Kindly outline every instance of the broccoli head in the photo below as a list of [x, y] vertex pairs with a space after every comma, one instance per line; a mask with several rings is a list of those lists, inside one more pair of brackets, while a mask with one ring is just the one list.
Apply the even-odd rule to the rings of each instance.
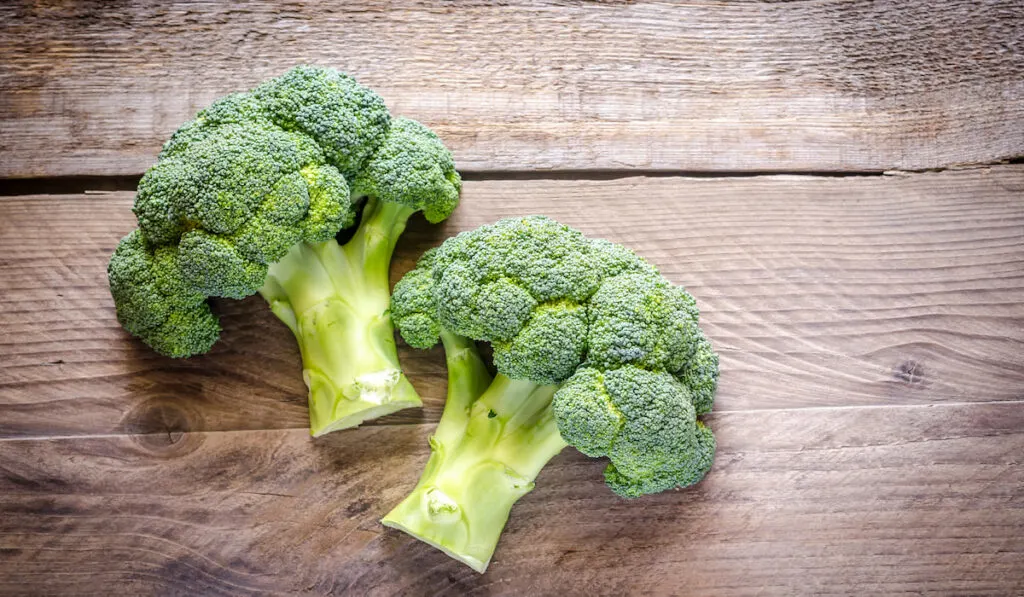
[[[661, 276], [652, 265], [621, 245], [591, 238], [543, 216], [508, 219], [461, 234], [427, 253], [394, 288], [391, 311], [400, 333], [411, 346], [427, 349], [442, 340], [449, 355], [449, 390], [446, 408], [432, 442], [432, 458], [416, 490], [383, 519], [383, 523], [406, 531], [481, 571], [486, 567], [514, 501], [531, 489], [536, 475], [550, 458], [569, 444], [589, 456], [608, 458], [605, 481], [619, 496], [634, 497], [697, 483], [711, 468], [715, 447], [713, 433], [696, 418], [710, 410], [718, 375], [718, 360], [698, 325], [698, 311], [693, 297]], [[490, 342], [497, 375], [492, 379], [475, 351], [474, 341]]]
[[[207, 302], [208, 297], [243, 298], [259, 292], [298, 338], [303, 357], [304, 377], [310, 387], [311, 427], [316, 435], [421, 402], [398, 366], [390, 318], [388, 272], [392, 251], [410, 216], [421, 210], [431, 223], [446, 219], [458, 203], [461, 182], [450, 153], [435, 134], [414, 120], [391, 118], [381, 98], [348, 75], [330, 69], [300, 66], [247, 92], [233, 94], [218, 100], [176, 131], [163, 147], [158, 160], [141, 178], [133, 209], [140, 227], [122, 240], [107, 269], [121, 325], [162, 354], [180, 358], [209, 351], [221, 329]], [[338, 232], [356, 224], [360, 225], [344, 247], [334, 240]]]

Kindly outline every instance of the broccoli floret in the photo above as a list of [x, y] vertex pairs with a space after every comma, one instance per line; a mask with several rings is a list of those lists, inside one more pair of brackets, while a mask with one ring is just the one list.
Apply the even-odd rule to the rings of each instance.
[[694, 299], [683, 289], [672, 285], [662, 277], [643, 273], [627, 273], [608, 279], [588, 303], [588, 356], [591, 363], [607, 368], [629, 363], [653, 370], [677, 371], [692, 358], [700, 333], [697, 323], [698, 313]]
[[630, 364], [602, 372], [586, 367], [577, 372], [555, 396], [553, 406], [559, 428], [564, 439], [589, 456], [608, 456], [611, 462], [605, 472], [606, 480], [613, 492], [626, 497], [633, 497], [690, 485], [701, 479], [710, 468], [714, 451], [714, 440], [709, 431], [710, 442], [703, 441], [689, 390], [681, 381], [666, 371], [650, 371]]
[[[461, 182], [450, 153], [432, 131], [410, 119], [391, 119], [380, 97], [347, 75], [328, 69], [302, 66], [247, 92], [232, 94], [215, 102], [178, 130], [164, 146], [157, 163], [141, 178], [134, 208], [140, 227], [121, 242], [108, 267], [111, 288], [121, 325], [162, 354], [181, 358], [208, 351], [220, 334], [218, 322], [207, 302], [208, 297], [244, 298], [259, 292], [296, 336], [302, 353], [304, 378], [310, 390], [311, 431], [315, 435], [358, 424], [363, 420], [422, 403], [399, 367], [390, 315], [388, 271], [393, 250], [410, 216], [420, 210], [431, 223], [446, 219], [458, 203]], [[334, 240], [339, 231], [355, 224], [360, 224], [344, 247]]]
[[404, 118], [398, 118], [392, 122], [384, 143], [355, 179], [354, 188], [356, 194], [374, 197], [381, 201], [403, 205], [415, 211], [422, 211], [429, 222], [436, 223], [447, 219], [458, 203], [461, 181], [454, 167], [453, 157], [434, 132], [416, 121]]
[[[715, 447], [713, 433], [696, 418], [710, 410], [717, 382], [718, 360], [698, 325], [696, 302], [687, 292], [662, 277], [652, 265], [621, 245], [591, 238], [545, 217], [511, 218], [461, 234], [427, 253], [395, 287], [391, 311], [401, 335], [415, 348], [429, 348], [441, 340], [448, 356], [449, 380], [448, 402], [431, 442], [432, 454], [418, 486], [381, 521], [407, 532], [481, 572], [486, 568], [514, 502], [533, 488], [534, 479], [545, 464], [568, 444], [592, 457], [608, 457], [605, 480], [614, 493], [631, 498], [697, 483], [710, 469]], [[492, 379], [476, 352], [474, 340], [492, 343], [496, 376]]]
[[134, 230], [119, 243], [108, 267], [108, 275], [112, 293], [116, 298], [117, 317], [130, 333], [147, 339], [151, 346], [163, 354], [175, 357], [186, 356], [207, 351], [220, 336], [219, 320], [212, 313], [203, 294], [189, 288], [182, 278], [176, 246], [150, 247], [139, 230]]

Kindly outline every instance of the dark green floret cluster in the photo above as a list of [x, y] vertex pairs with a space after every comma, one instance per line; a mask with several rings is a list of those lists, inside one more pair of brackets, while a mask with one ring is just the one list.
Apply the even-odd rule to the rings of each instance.
[[[696, 418], [710, 411], [718, 376], [718, 359], [698, 325], [698, 311], [693, 297], [661, 276], [652, 265], [620, 245], [589, 238], [546, 217], [512, 218], [456, 236], [430, 252], [394, 287], [392, 313], [402, 337], [413, 347], [428, 348], [442, 340], [448, 353], [450, 386], [445, 412], [433, 440], [433, 458], [415, 491], [384, 519], [384, 523], [407, 531], [478, 569], [484, 569], [513, 502], [531, 489], [536, 474], [552, 456], [569, 444], [587, 455], [610, 459], [604, 476], [610, 488], [619, 495], [633, 497], [697, 483], [711, 467], [715, 446], [714, 434]], [[493, 379], [475, 354], [474, 340], [492, 344], [497, 375]]]
[[[335, 395], [319, 403], [311, 393], [313, 431], [318, 434], [388, 412], [387, 403], [399, 407], [420, 404], [398, 366], [388, 311], [388, 268], [395, 243], [411, 214], [421, 210], [431, 223], [446, 219], [458, 204], [461, 182], [450, 153], [431, 130], [409, 119], [392, 119], [380, 97], [345, 74], [326, 68], [298, 67], [249, 91], [221, 98], [183, 126], [165, 144], [157, 162], [140, 180], [134, 208], [140, 227], [121, 241], [107, 269], [119, 320], [126, 329], [165, 356], [184, 357], [207, 352], [219, 337], [220, 327], [206, 300], [210, 297], [243, 298], [260, 292], [296, 335], [303, 350], [305, 375], [312, 391]], [[354, 226], [361, 213], [361, 222], [351, 241], [340, 247], [334, 239], [340, 230]], [[364, 404], [342, 406], [342, 399]]]

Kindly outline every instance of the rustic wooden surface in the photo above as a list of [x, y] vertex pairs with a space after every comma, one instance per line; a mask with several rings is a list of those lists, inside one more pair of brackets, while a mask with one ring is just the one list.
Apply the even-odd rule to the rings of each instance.
[[290, 335], [258, 299], [219, 302], [226, 326], [221, 345], [204, 357], [176, 362], [153, 354], [118, 328], [102, 272], [116, 240], [133, 227], [129, 194], [8, 197], [0, 201], [0, 305], [0, 393], [0, 571], [0, 594], [28, 586], [55, 593], [100, 594], [114, 585], [145, 593], [247, 594], [265, 591], [370, 594], [569, 592], [582, 591], [675, 593], [681, 585], [706, 594], [793, 591], [812, 579], [820, 593], [933, 590], [997, 595], [1024, 589], [1024, 481], [1019, 463], [1024, 437], [1024, 165], [937, 173], [878, 177], [628, 178], [602, 181], [544, 180], [469, 182], [457, 216], [438, 229], [416, 221], [404, 238], [393, 274], [399, 277], [423, 249], [456, 232], [508, 215], [540, 212], [634, 247], [699, 296], [705, 326], [722, 355], [722, 387], [711, 424], [722, 446], [712, 475], [694, 490], [653, 496], [635, 504], [617, 501], [600, 483], [600, 465], [567, 450], [541, 477], [536, 491], [518, 505], [489, 574], [479, 577], [431, 549], [374, 523], [413, 484], [424, 459], [430, 425], [394, 425], [437, 420], [444, 395], [444, 366], [439, 351], [400, 353], [428, 406], [377, 421], [372, 428], [309, 440], [298, 355]]
[[[1024, 594], [1024, 164], [1024, 3], [1013, 0], [586, 3], [348, 3], [331, 6], [264, 1], [229, 3], [8, 2], [0, 5], [0, 195], [0, 226], [0, 595], [583, 595]], [[116, 324], [103, 269], [115, 242], [133, 227], [129, 189], [171, 131], [210, 101], [301, 62], [326, 64], [349, 71], [382, 94], [394, 112], [421, 119], [439, 132], [469, 176], [460, 210], [441, 227], [415, 219], [401, 241], [391, 277], [407, 272], [417, 255], [450, 235], [507, 216], [539, 212], [636, 249], [697, 296], [705, 328], [722, 357], [722, 386], [709, 422], [720, 442], [715, 467], [699, 486], [630, 502], [617, 499], [601, 483], [602, 464], [568, 449], [541, 473], [536, 489], [517, 504], [489, 571], [482, 576], [377, 521], [416, 482], [445, 393], [443, 353], [402, 348], [399, 356], [426, 405], [317, 440], [310, 440], [295, 340], [258, 299], [216, 302], [226, 331], [211, 353], [187, 361], [163, 359], [126, 335]], [[83, 188], [126, 190], [83, 195]]]
[[13, 1], [0, 6], [0, 176], [139, 174], [150, 165], [163, 141], [194, 112], [225, 93], [245, 89], [302, 61], [345, 69], [382, 94], [394, 112], [422, 120], [442, 134], [463, 170], [616, 169], [735, 171], [774, 171], [923, 169], [1019, 156], [1024, 122], [1024, 3], [1014, 0], [906, 0], [901, 2], [839, 1], [764, 2], [496, 3], [348, 2], [334, 5], [263, 0], [244, 2], [111, 3], [97, 0], [71, 3]]
[[[394, 279], [412, 267], [416, 256], [446, 237], [505, 216], [543, 213], [595, 235], [628, 244], [694, 293], [702, 310], [702, 323], [721, 354], [723, 374], [717, 410], [1019, 400], [1024, 385], [1024, 165], [905, 176], [839, 178], [774, 176], [722, 179], [636, 177], [604, 181], [547, 180], [467, 182], [462, 205], [448, 222], [437, 228], [415, 219], [395, 258]], [[8, 337], [0, 346], [0, 388], [10, 399], [0, 403], [0, 437], [157, 431], [163, 424], [176, 431], [300, 428], [308, 421], [295, 339], [258, 298], [220, 302], [225, 328], [221, 341], [210, 354], [187, 360], [164, 359], [128, 336], [117, 324], [105, 276], [106, 261], [119, 238], [136, 226], [130, 210], [131, 192], [100, 195], [10, 197], [0, 201], [0, 280], [0, 323]], [[443, 404], [446, 373], [440, 348], [427, 352], [406, 349], [399, 355], [426, 401], [424, 411], [401, 411], [379, 423], [436, 421]], [[178, 405], [173, 420], [164, 420], [170, 404]]]
[[1024, 411], [1018, 403], [736, 412], [713, 414], [709, 420], [721, 443], [713, 472], [697, 487], [627, 502], [614, 497], [599, 481], [603, 464], [566, 450], [541, 473], [536, 490], [517, 503], [489, 571], [483, 576], [376, 522], [413, 484], [426, 459], [428, 426], [369, 427], [311, 442], [303, 430], [192, 433], [173, 439], [159, 434], [0, 441], [0, 555], [4, 563], [0, 592], [16, 594], [31, 586], [37, 594], [238, 595], [299, 592], [312, 595], [665, 594], [747, 595], [752, 594], [906, 594], [1011, 595], [1023, 593], [1024, 519]]

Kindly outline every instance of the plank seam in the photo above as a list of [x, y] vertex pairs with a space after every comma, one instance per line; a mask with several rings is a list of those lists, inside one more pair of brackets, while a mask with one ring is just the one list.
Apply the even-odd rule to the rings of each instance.
[[[681, 178], [714, 179], [749, 178], [776, 176], [796, 176], [818, 178], [866, 178], [909, 175], [978, 169], [1007, 165], [1024, 164], [1024, 155], [1011, 159], [930, 169], [910, 170], [892, 169], [844, 171], [838, 170], [756, 170], [732, 171], [692, 170], [603, 169], [583, 170], [562, 169], [558, 170], [460, 170], [463, 180], [470, 181], [572, 180], [591, 181], [607, 181], [628, 178]], [[52, 194], [87, 194], [99, 192], [136, 191], [141, 174], [136, 175], [94, 176], [67, 176], [28, 178], [0, 178], [0, 196], [14, 196]]]

